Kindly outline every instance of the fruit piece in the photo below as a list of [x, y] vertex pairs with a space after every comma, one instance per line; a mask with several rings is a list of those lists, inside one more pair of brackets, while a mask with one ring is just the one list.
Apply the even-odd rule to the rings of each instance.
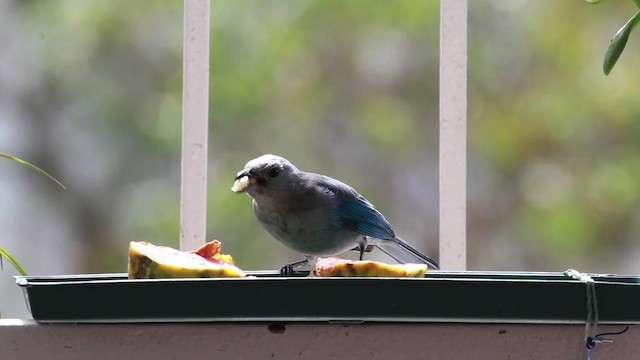
[[[130, 242], [129, 253], [128, 273], [130, 279], [176, 278], [228, 277], [246, 277], [244, 272], [232, 264], [224, 261], [210, 258], [206, 258], [194, 253], [184, 252], [168, 247], [162, 246], [158, 246], [145, 242]], [[219, 241], [217, 246], [219, 250]]]
[[234, 265], [234, 261], [231, 255], [225, 254], [220, 253], [221, 244], [219, 240], [214, 240], [206, 243], [197, 249], [191, 252], [200, 256], [208, 260], [217, 260]]
[[236, 193], [245, 191], [250, 184], [255, 183], [255, 179], [251, 178], [247, 176], [242, 176], [242, 177], [236, 180], [233, 185], [231, 189], [232, 191], [236, 192]]
[[333, 257], [331, 258], [319, 258], [316, 263], [316, 268], [315, 272], [317, 277], [418, 277], [416, 278], [424, 277], [428, 266], [424, 264], [397, 264], [391, 265], [373, 261], [354, 261], [341, 259]]

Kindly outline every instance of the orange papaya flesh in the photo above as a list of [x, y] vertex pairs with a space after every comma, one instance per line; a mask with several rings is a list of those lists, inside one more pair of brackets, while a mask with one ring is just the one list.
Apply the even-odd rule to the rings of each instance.
[[346, 260], [332, 257], [330, 258], [319, 258], [316, 263], [315, 275], [319, 277], [412, 277], [419, 278], [424, 277], [428, 266], [424, 264], [389, 264], [373, 261], [358, 261]]
[[168, 247], [162, 246], [158, 246], [145, 242], [131, 242], [129, 249], [128, 276], [131, 279], [178, 278], [226, 277], [246, 277], [244, 272], [231, 263], [211, 257], [206, 258], [195, 253], [181, 251]]
[[214, 240], [204, 244], [200, 247], [192, 252], [208, 260], [213, 261], [220, 261], [231, 264], [234, 264], [234, 261], [231, 255], [225, 254], [220, 253], [221, 244], [219, 240]]

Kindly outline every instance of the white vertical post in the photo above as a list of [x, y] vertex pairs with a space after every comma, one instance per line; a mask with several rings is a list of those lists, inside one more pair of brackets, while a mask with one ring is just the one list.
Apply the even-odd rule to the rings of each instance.
[[444, 270], [466, 270], [466, 123], [467, 101], [466, 93], [467, 85], [467, 0], [440, 0], [440, 151], [439, 155], [440, 163], [439, 173], [440, 191], [440, 265]]
[[180, 250], [186, 250], [195, 249], [206, 241], [207, 172], [209, 75], [210, 0], [184, 0], [183, 89], [181, 183], [180, 222]]

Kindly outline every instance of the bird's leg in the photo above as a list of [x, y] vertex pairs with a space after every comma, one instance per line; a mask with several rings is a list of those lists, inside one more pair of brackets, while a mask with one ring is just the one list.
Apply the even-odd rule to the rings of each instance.
[[366, 248], [366, 246], [364, 246], [360, 245], [359, 248], [359, 261], [362, 261], [363, 260], [363, 256]]
[[306, 256], [304, 256], [306, 257], [302, 260], [290, 263], [283, 265], [280, 269], [280, 274], [283, 276], [289, 276], [293, 274], [296, 270], [296, 268], [299, 268], [308, 265], [313, 262], [311, 261], [313, 259]]
[[366, 237], [363, 236], [358, 242], [359, 258], [360, 261], [364, 260], [363, 259], [364, 252], [367, 251], [368, 247], [367, 245], [367, 241]]
[[367, 244], [364, 246], [364, 250], [363, 250], [361, 245], [359, 245], [350, 250], [351, 251], [356, 251], [360, 252], [360, 259], [364, 258], [363, 257], [363, 252], [366, 253], [372, 252], [374, 248], [374, 245]]

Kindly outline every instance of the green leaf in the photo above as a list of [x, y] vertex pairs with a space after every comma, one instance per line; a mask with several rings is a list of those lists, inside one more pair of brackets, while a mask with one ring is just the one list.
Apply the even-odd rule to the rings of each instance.
[[27, 276], [27, 272], [24, 269], [13, 256], [4, 249], [4, 248], [0, 247], [0, 270], [2, 267], [2, 259], [5, 258], [16, 268], [21, 275], [26, 276]]
[[596, 4], [602, 1], [603, 0], [584, 0], [587, 2], [591, 4]]
[[632, 0], [636, 6], [636, 7], [640, 8], [640, 0]]
[[640, 20], [640, 10], [614, 35], [604, 57], [603, 70], [606, 76], [608, 75], [618, 60], [625, 47], [631, 32], [635, 26]]
[[15, 161], [19, 163], [27, 166], [43, 174], [48, 177], [64, 189], [66, 189], [66, 187], [56, 179], [52, 176], [43, 170], [36, 166], [28, 162], [16, 157], [2, 153], [0, 153], [0, 157], [2, 157]]

